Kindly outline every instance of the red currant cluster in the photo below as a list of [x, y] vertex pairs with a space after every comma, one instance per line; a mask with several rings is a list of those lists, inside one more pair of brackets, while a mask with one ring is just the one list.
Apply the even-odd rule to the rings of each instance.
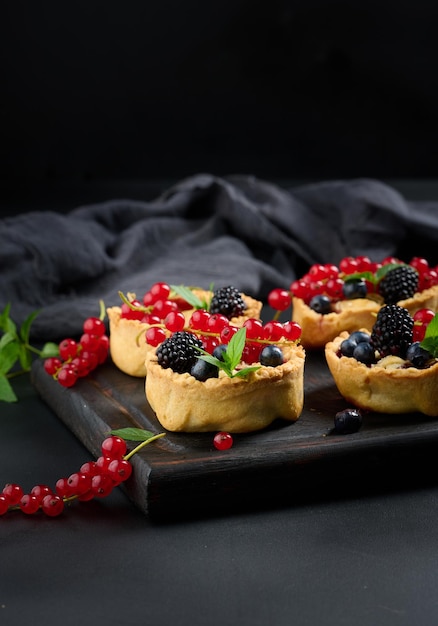
[[426, 330], [428, 325], [435, 316], [435, 314], [433, 310], [425, 308], [419, 310], [412, 316], [414, 321], [413, 332], [413, 342], [421, 342], [424, 338]]
[[45, 360], [44, 365], [44, 370], [65, 387], [71, 387], [76, 383], [77, 379], [86, 376], [98, 366], [104, 362], [107, 358], [109, 350], [109, 338], [106, 333], [106, 328], [104, 322], [99, 318], [95, 317], [91, 317], [86, 319], [83, 325], [83, 333], [79, 341], [69, 338], [62, 340], [59, 344], [59, 357], [50, 357]]
[[149, 324], [156, 324], [161, 322], [170, 313], [190, 309], [191, 305], [177, 294], [173, 294], [170, 285], [164, 282], [156, 282], [152, 286], [144, 295], [141, 301], [134, 297], [127, 302], [123, 302], [121, 306], [121, 318], [126, 319], [134, 319]]
[[132, 467], [126, 455], [127, 448], [125, 440], [116, 436], [110, 436], [103, 441], [101, 448], [102, 454], [97, 460], [83, 464], [79, 470], [68, 477], [59, 479], [54, 490], [46, 485], [35, 485], [29, 493], [25, 493], [20, 485], [13, 483], [7, 483], [0, 494], [0, 516], [11, 510], [19, 510], [27, 514], [33, 514], [40, 510], [47, 515], [53, 517], [60, 515], [64, 509], [65, 503], [75, 500], [88, 501], [94, 498], [101, 498], [109, 495], [112, 489], [128, 479], [132, 472]]
[[[339, 266], [334, 264], [313, 264], [304, 276], [292, 282], [289, 291], [279, 288], [272, 290], [268, 297], [268, 302], [271, 307], [278, 311], [286, 310], [292, 303], [292, 297], [301, 298], [307, 305], [315, 295], [327, 295], [333, 302], [344, 298], [343, 286], [345, 277], [354, 274], [370, 273], [374, 275], [383, 265], [392, 264], [399, 264], [404, 262], [394, 257], [387, 257], [379, 263], [371, 261], [369, 257], [363, 255], [355, 257], [345, 257], [340, 261]], [[438, 284], [438, 266], [431, 267], [426, 259], [419, 257], [413, 257], [409, 264], [417, 270], [419, 277], [418, 292]], [[376, 293], [376, 283], [365, 279], [368, 294]]]
[[[225, 316], [221, 314], [213, 314], [203, 309], [196, 309], [192, 314], [187, 322], [184, 315], [180, 312], [171, 312], [165, 318], [162, 324], [151, 326], [146, 332], [146, 341], [149, 345], [157, 346], [173, 333], [184, 330], [193, 333], [202, 340], [204, 350], [211, 354], [218, 345], [226, 345], [239, 329]], [[301, 326], [295, 322], [291, 321], [284, 323], [273, 320], [264, 323], [260, 320], [255, 318], [249, 318], [242, 324], [246, 331], [246, 341], [242, 356], [244, 362], [250, 364], [258, 361], [261, 349], [267, 344], [276, 343], [282, 340], [292, 342], [298, 341], [301, 335]]]

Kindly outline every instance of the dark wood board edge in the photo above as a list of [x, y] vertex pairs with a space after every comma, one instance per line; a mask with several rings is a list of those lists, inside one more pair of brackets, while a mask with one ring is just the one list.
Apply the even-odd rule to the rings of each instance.
[[[382, 434], [364, 436], [358, 435], [332, 438], [328, 445], [327, 439], [319, 436], [310, 440], [271, 443], [268, 433], [257, 434], [257, 441], [266, 442], [272, 447], [262, 452], [255, 446], [243, 446], [230, 453], [212, 453], [208, 448], [173, 445], [166, 437], [132, 458], [134, 474], [123, 488], [134, 503], [151, 519], [170, 520], [182, 517], [226, 513], [241, 510], [290, 505], [311, 496], [316, 498], [335, 497], [349, 490], [354, 484], [354, 493], [369, 489], [376, 489], [413, 484], [415, 478], [428, 476], [432, 471], [429, 466], [436, 453], [438, 441], [438, 427], [435, 422], [426, 420], [406, 430], [393, 427]], [[113, 428], [136, 425], [136, 410], [126, 410], [122, 399], [101, 385], [98, 378], [89, 377], [72, 389], [64, 389], [43, 371], [42, 362], [35, 362], [32, 372], [32, 381], [37, 391], [56, 414], [95, 457], [99, 456], [101, 442]], [[128, 378], [122, 382], [135, 389], [141, 383]], [[316, 383], [309, 375], [309, 395]], [[210, 436], [203, 435], [200, 440], [205, 443]]]

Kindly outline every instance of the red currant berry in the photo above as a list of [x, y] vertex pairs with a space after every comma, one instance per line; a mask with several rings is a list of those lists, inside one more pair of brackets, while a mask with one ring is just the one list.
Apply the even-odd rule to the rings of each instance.
[[274, 342], [280, 340], [284, 335], [284, 329], [283, 324], [277, 321], [272, 320], [266, 323], [263, 328], [263, 338], [267, 340], [274, 341]]
[[30, 494], [26, 494], [21, 497], [19, 504], [19, 507], [23, 513], [32, 514], [36, 512], [40, 507], [40, 500], [35, 496]]
[[423, 324], [429, 324], [431, 320], [435, 317], [435, 313], [432, 309], [424, 308], [415, 312], [413, 316], [414, 322], [420, 322]]
[[0, 494], [0, 515], [4, 515], [9, 509], [9, 500], [5, 494]]
[[49, 495], [53, 493], [51, 489], [46, 485], [35, 485], [31, 490], [30, 495], [34, 496], [41, 502], [44, 496]]
[[[131, 306], [124, 302], [121, 307], [121, 318], [126, 319], [137, 320], [141, 320], [145, 312], [143, 307], [139, 301], [134, 300], [130, 303]], [[132, 306], [137, 308], [132, 309]]]
[[90, 373], [91, 369], [88, 361], [81, 356], [76, 356], [70, 363], [73, 368], [76, 372], [78, 377], [85, 377]]
[[358, 263], [356, 259], [350, 256], [349, 257], [345, 257], [340, 261], [339, 268], [342, 273], [346, 274], [350, 274], [358, 272]]
[[70, 489], [72, 495], [81, 495], [87, 492], [91, 489], [91, 484], [92, 478], [88, 475], [79, 472], [75, 472], [69, 476], [67, 482]]
[[66, 338], [60, 342], [58, 347], [60, 356], [63, 361], [68, 360], [75, 357], [77, 355], [78, 347], [77, 342], [70, 338]]
[[267, 299], [269, 306], [275, 310], [282, 311], [286, 310], [290, 306], [292, 302], [290, 292], [284, 289], [276, 288], [269, 293]]
[[62, 498], [58, 495], [48, 495], [43, 498], [41, 508], [45, 514], [51, 517], [59, 516], [63, 512], [64, 508], [64, 502]]
[[114, 435], [107, 438], [102, 442], [101, 448], [103, 456], [108, 456], [114, 459], [119, 459], [123, 457], [126, 453], [127, 449], [127, 445], [124, 439], [120, 437]]
[[207, 331], [209, 325], [210, 313], [203, 309], [198, 309], [193, 312], [190, 318], [189, 322], [189, 326], [194, 330], [202, 330]]
[[301, 280], [297, 280], [291, 283], [290, 290], [293, 296], [297, 298], [301, 299], [306, 302], [308, 300], [309, 300], [312, 294], [311, 289], [308, 282], [302, 279]]
[[227, 344], [228, 344], [232, 337], [238, 332], [238, 328], [234, 326], [230, 325], [224, 328], [223, 328], [220, 334], [220, 343]]
[[340, 278], [330, 278], [326, 284], [326, 294], [333, 300], [342, 299], [343, 295], [343, 289], [344, 281]]
[[263, 330], [263, 323], [259, 319], [253, 318], [249, 318], [242, 324], [246, 329], [246, 339], [258, 339], [262, 338], [264, 333]]
[[208, 331], [214, 333], [220, 334], [223, 329], [228, 327], [230, 323], [228, 319], [225, 315], [219, 314], [211, 314], [208, 320]]
[[68, 478], [61, 478], [57, 480], [55, 487], [56, 494], [60, 496], [61, 498], [73, 496], [73, 492], [68, 482]]
[[112, 479], [114, 483], [118, 484], [127, 480], [131, 476], [132, 472], [132, 465], [127, 460], [123, 459], [115, 459], [109, 464], [108, 469], [108, 476]]
[[23, 490], [18, 484], [14, 483], [7, 483], [1, 492], [8, 498], [10, 505], [17, 505], [24, 494]]
[[64, 387], [68, 388], [73, 386], [76, 382], [78, 377], [77, 371], [69, 364], [64, 364], [59, 371], [57, 377], [58, 382]]
[[213, 443], [216, 449], [223, 451], [231, 448], [233, 444], [233, 438], [231, 434], [227, 432], [219, 432], [214, 436]]
[[83, 332], [89, 334], [101, 337], [106, 333], [106, 329], [105, 324], [100, 318], [94, 317], [90, 317], [85, 320], [83, 324]]
[[85, 360], [88, 364], [90, 372], [94, 370], [97, 366], [99, 363], [99, 357], [97, 353], [85, 349], [81, 351], [81, 358]]
[[95, 497], [104, 497], [110, 494], [114, 486], [114, 483], [112, 479], [109, 475], [97, 475], [92, 478], [92, 485], [91, 490]]
[[170, 312], [178, 310], [178, 306], [174, 301], [168, 300], [158, 300], [154, 305], [152, 310], [152, 314], [160, 318], [160, 319], [164, 319]]
[[247, 364], [251, 364], [257, 362], [259, 359], [260, 353], [262, 348], [261, 344], [253, 342], [247, 342], [244, 347], [242, 354], [242, 360]]
[[219, 340], [215, 337], [209, 336], [204, 336], [206, 337], [202, 337], [202, 339], [203, 349], [210, 354], [212, 354], [214, 350], [219, 344]]
[[91, 476], [91, 477], [100, 473], [100, 470], [95, 461], [90, 461], [85, 463], [81, 466], [79, 471], [84, 474]]
[[112, 457], [108, 455], [101, 455], [96, 461], [96, 468], [97, 468], [100, 475], [103, 475], [107, 473], [109, 463], [113, 460], [113, 457]]
[[150, 297], [152, 298], [152, 302], [156, 302], [158, 300], [165, 300], [169, 298], [170, 293], [171, 289], [169, 285], [165, 282], [155, 282], [149, 290]]
[[44, 360], [44, 368], [47, 373], [52, 376], [56, 375], [57, 371], [61, 368], [62, 364], [62, 360], [56, 357], [50, 357]]
[[166, 332], [160, 327], [153, 326], [148, 328], [145, 334], [146, 343], [152, 346], [156, 347], [166, 339]]
[[98, 350], [100, 343], [100, 336], [94, 335], [87, 333], [83, 333], [80, 339], [80, 344], [82, 347], [82, 349], [85, 349], [91, 352], [95, 352]]
[[292, 321], [287, 321], [289, 322], [285, 322], [283, 326], [285, 338], [290, 341], [294, 341], [298, 340], [301, 336], [302, 330], [300, 325], [296, 322]]
[[169, 331], [173, 333], [174, 332], [182, 331], [185, 325], [185, 318], [183, 314], [179, 311], [172, 311], [167, 314], [164, 320], [164, 324]]

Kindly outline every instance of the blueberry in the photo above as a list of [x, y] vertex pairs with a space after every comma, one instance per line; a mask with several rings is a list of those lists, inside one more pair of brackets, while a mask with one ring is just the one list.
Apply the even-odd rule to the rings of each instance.
[[420, 342], [417, 341], [411, 344], [408, 348], [406, 354], [406, 359], [416, 368], [420, 369], [426, 366], [427, 362], [431, 359], [431, 355], [428, 351], [421, 347]]
[[362, 331], [355, 331], [351, 333], [349, 338], [357, 342], [355, 343], [365, 342], [370, 343], [371, 339], [371, 337], [369, 333]]
[[278, 346], [274, 345], [266, 345], [262, 350], [260, 354], [260, 362], [262, 366], [268, 366], [275, 367], [282, 364], [284, 361], [284, 356], [282, 350]]
[[362, 279], [352, 279], [344, 282], [343, 287], [343, 294], [346, 299], [362, 298], [366, 297], [367, 293], [367, 287], [366, 282]]
[[223, 354], [227, 349], [227, 345], [225, 344], [221, 344], [217, 346], [216, 346], [214, 350], [213, 351], [212, 356], [216, 358], [221, 361], [223, 360]]
[[334, 429], [337, 434], [351, 434], [357, 432], [361, 428], [362, 424], [362, 416], [361, 412], [357, 409], [349, 408], [336, 413], [334, 421]]
[[375, 353], [374, 349], [370, 343], [362, 341], [362, 342], [358, 343], [353, 352], [353, 357], [358, 361], [367, 365], [370, 365], [375, 362]]
[[199, 381], [203, 382], [209, 378], [218, 378], [219, 374], [219, 370], [218, 367], [208, 362], [201, 358], [198, 358], [197, 360], [190, 370], [190, 374]]
[[331, 312], [331, 301], [329, 297], [325, 295], [319, 294], [312, 297], [309, 304], [310, 308], [316, 312], [323, 315]]
[[343, 356], [352, 357], [356, 347], [362, 343], [369, 344], [370, 342], [370, 335], [363, 331], [354, 331], [349, 337], [342, 341], [340, 345], [340, 351]]

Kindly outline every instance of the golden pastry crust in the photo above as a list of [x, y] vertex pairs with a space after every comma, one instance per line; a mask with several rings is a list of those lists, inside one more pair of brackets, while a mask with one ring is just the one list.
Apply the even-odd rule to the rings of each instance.
[[360, 299], [342, 300], [335, 303], [333, 312], [323, 315], [314, 311], [301, 299], [293, 297], [293, 312], [292, 319], [300, 325], [302, 330], [301, 337], [301, 342], [306, 350], [323, 348], [327, 342], [332, 340], [344, 330], [352, 332], [361, 328], [372, 329], [381, 305], [377, 302], [366, 298]]
[[[307, 350], [324, 348], [325, 344], [335, 338], [343, 331], [353, 332], [361, 327], [371, 331], [375, 321], [377, 313], [383, 304], [383, 301], [365, 298], [339, 301], [334, 304], [334, 311], [324, 315], [315, 312], [301, 299], [293, 297], [293, 310], [292, 319], [300, 325], [302, 330], [301, 343]], [[412, 317], [416, 311], [424, 308], [429, 308], [436, 312], [438, 308], [438, 285], [415, 294], [412, 298], [400, 301], [396, 304], [407, 309]]]
[[[136, 320], [121, 318], [121, 306], [107, 307], [110, 335], [110, 352], [113, 363], [123, 372], [134, 377], [144, 377], [146, 373], [145, 361], [147, 353], [153, 348], [145, 342], [145, 334], [149, 325]], [[262, 302], [242, 293], [242, 298], [247, 306], [244, 315], [231, 319], [230, 323], [240, 327], [247, 318], [260, 318]], [[193, 289], [193, 293], [201, 299], [210, 300], [213, 292], [199, 289]], [[183, 312], [188, 321], [194, 309], [189, 309]]]
[[430, 367], [423, 369], [419, 369], [412, 367], [394, 367], [394, 357], [388, 357], [370, 368], [351, 357], [338, 356], [338, 352], [341, 342], [349, 336], [349, 332], [343, 332], [325, 346], [325, 355], [328, 366], [340, 393], [346, 400], [359, 408], [380, 413], [399, 414], [403, 413], [418, 412], [434, 417], [438, 417], [438, 404], [436, 396], [436, 391], [438, 387], [438, 361]]
[[178, 374], [169, 369], [162, 368], [158, 363], [154, 351], [147, 354], [146, 361], [147, 373], [145, 387], [146, 398], [162, 426], [170, 431], [197, 432], [219, 431], [224, 430], [231, 433], [251, 432], [265, 428], [277, 418], [293, 421], [298, 419], [303, 409], [304, 393], [304, 373], [305, 353], [301, 345], [281, 345], [286, 361], [277, 367], [262, 367], [245, 378], [230, 378], [221, 371], [219, 378], [212, 378], [202, 382], [197, 380], [188, 373]]

